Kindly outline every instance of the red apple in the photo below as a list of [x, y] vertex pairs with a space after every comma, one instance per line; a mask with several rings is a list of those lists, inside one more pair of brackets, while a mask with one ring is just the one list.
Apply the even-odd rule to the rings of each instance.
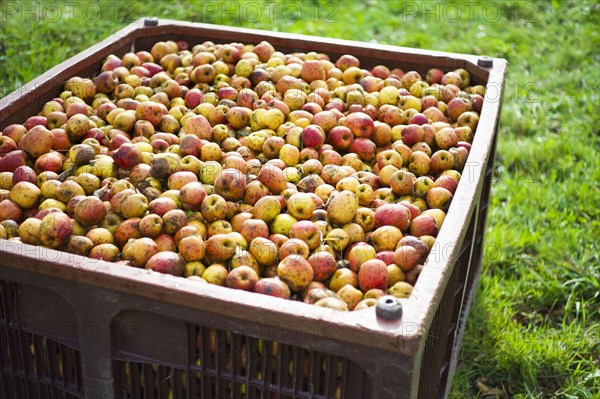
[[301, 136], [302, 142], [305, 147], [311, 147], [317, 149], [323, 145], [325, 141], [325, 134], [321, 126], [312, 124], [308, 126], [302, 130]]
[[360, 288], [364, 293], [372, 289], [377, 289], [386, 290], [388, 285], [388, 275], [387, 266], [383, 261], [376, 259], [372, 259], [363, 263], [358, 273], [358, 280]]
[[226, 279], [226, 286], [230, 288], [238, 289], [248, 291], [252, 291], [259, 280], [259, 277], [255, 270], [248, 266], [242, 265], [231, 270], [228, 275]]
[[350, 114], [346, 117], [344, 121], [344, 125], [349, 128], [355, 137], [360, 138], [369, 138], [373, 134], [374, 128], [374, 122], [370, 116], [362, 112], [355, 112]]
[[258, 281], [255, 285], [253, 291], [260, 294], [278, 297], [280, 298], [289, 299], [291, 295], [290, 290], [286, 283], [285, 283], [277, 277], [272, 277], [268, 278], [263, 278]]
[[374, 219], [376, 228], [388, 225], [397, 227], [402, 231], [406, 231], [409, 228], [411, 219], [411, 213], [404, 205], [398, 204], [386, 204], [376, 208]]
[[184, 270], [185, 262], [183, 258], [178, 254], [174, 252], [168, 251], [162, 251], [164, 252], [159, 252], [150, 257], [146, 263], [144, 268], [151, 270], [161, 273], [169, 274], [177, 276], [181, 276]]

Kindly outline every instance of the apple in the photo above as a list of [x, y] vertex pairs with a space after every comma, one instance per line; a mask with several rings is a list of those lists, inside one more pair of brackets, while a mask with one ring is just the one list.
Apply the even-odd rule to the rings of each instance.
[[358, 273], [358, 280], [360, 288], [364, 293], [372, 289], [377, 289], [386, 290], [388, 286], [388, 275], [387, 266], [383, 261], [376, 259], [370, 259], [363, 263]]
[[350, 130], [356, 138], [369, 138], [373, 134], [374, 128], [374, 122], [370, 116], [362, 112], [355, 112], [346, 116], [344, 121], [344, 125], [350, 129]]
[[42, 220], [39, 229], [39, 239], [42, 244], [50, 248], [57, 249], [61, 247], [67, 243], [73, 232], [73, 222], [66, 213], [58, 212], [54, 212], [45, 216]]
[[[454, 160], [453, 169], [458, 172], [463, 170], [468, 158], [469, 154], [469, 149], [465, 146], [461, 145], [459, 141], [458, 147], [454, 147], [449, 150], [450, 154], [452, 155]], [[452, 170], [451, 168], [446, 171]]]
[[96, 259], [112, 262], [116, 261], [118, 256], [120, 252], [119, 248], [113, 244], [107, 243], [103, 243], [105, 244], [100, 244], [93, 247], [90, 251], [88, 256], [91, 258]]
[[361, 265], [368, 260], [376, 258], [376, 252], [374, 247], [368, 244], [364, 243], [358, 243], [352, 246], [349, 251], [347, 257], [349, 264], [350, 269], [356, 272], [360, 270]]
[[173, 209], [177, 209], [177, 205], [175, 201], [171, 198], [167, 197], [160, 197], [151, 201], [148, 205], [148, 209], [150, 213], [155, 214], [162, 217], [165, 213]]
[[36, 158], [50, 151], [53, 145], [53, 134], [45, 127], [41, 125], [36, 125], [29, 130], [20, 140], [18, 144], [19, 149], [21, 149], [33, 158]]
[[470, 126], [457, 126], [454, 130], [459, 142], [466, 142], [469, 144], [473, 141], [474, 135], [473, 136], [473, 131]]
[[0, 135], [0, 155], [3, 155], [11, 152], [17, 150], [17, 145], [13, 139], [7, 136]]
[[107, 212], [107, 214], [104, 219], [99, 225], [99, 227], [104, 228], [110, 231], [112, 233], [110, 234], [115, 234], [118, 228], [123, 221], [123, 218], [113, 211], [111, 210]]
[[[448, 108], [447, 113], [451, 120], [457, 121], [462, 114], [468, 112], [472, 110], [473, 106], [472, 102], [468, 99], [460, 97], [455, 97], [447, 103]], [[470, 121], [472, 119], [472, 115], [469, 115], [465, 118]], [[475, 120], [474, 125], [476, 126], [477, 122]]]
[[251, 242], [255, 238], [260, 237], [267, 238], [269, 235], [269, 230], [268, 226], [266, 222], [260, 219], [248, 219], [242, 223], [242, 228], [241, 226], [240, 232], [244, 238], [247, 242]]
[[426, 77], [426, 82], [430, 85], [434, 84], [435, 83], [440, 84], [442, 81], [443, 76], [444, 78], [444, 72], [437, 68], [432, 68], [427, 72]]
[[325, 133], [329, 134], [331, 129], [337, 126], [338, 121], [335, 115], [332, 111], [326, 110], [315, 113], [311, 121], [312, 124], [315, 124], [321, 127]]
[[94, 159], [96, 155], [94, 148], [89, 145], [85, 144], [76, 144], [70, 148], [69, 153], [69, 158], [73, 165], [79, 166], [83, 165], [87, 165], [90, 161]]
[[217, 194], [212, 194], [205, 197], [200, 206], [200, 211], [202, 215], [207, 222], [212, 222], [224, 219], [227, 212], [227, 203], [225, 199]]
[[[394, 226], [382, 226], [375, 229], [371, 238], [372, 243], [377, 252], [388, 250], [395, 250], [397, 244], [402, 237], [402, 231], [398, 228]], [[411, 225], [412, 228], [412, 222]]]
[[250, 254], [255, 258], [259, 265], [264, 266], [270, 266], [275, 264], [277, 260], [278, 253], [278, 249], [275, 243], [267, 238], [261, 237], [257, 237], [250, 242], [249, 249]]
[[225, 199], [231, 201], [238, 201], [242, 199], [246, 185], [246, 178], [243, 173], [236, 169], [231, 168], [229, 169], [225, 169], [217, 175], [214, 183], [215, 193], [222, 196]]
[[410, 230], [410, 234], [414, 236], [419, 237], [426, 235], [435, 237], [437, 236], [438, 228], [437, 224], [433, 216], [429, 215], [420, 215], [411, 221]]
[[303, 298], [303, 302], [309, 304], [314, 304], [318, 301], [322, 299], [331, 297], [336, 299], [339, 298], [335, 292], [327, 288], [325, 284], [321, 282], [314, 281], [302, 291], [301, 295], [304, 299]]
[[359, 156], [362, 161], [366, 162], [370, 162], [375, 157], [376, 146], [374, 142], [366, 138], [356, 138], [351, 144], [348, 151], [355, 153]]
[[94, 245], [90, 239], [86, 237], [82, 236], [71, 236], [65, 247], [65, 251], [75, 254], [83, 256], [89, 256], [90, 253]]
[[330, 279], [329, 286], [330, 289], [336, 292], [340, 289], [347, 284], [349, 284], [354, 287], [358, 287], [358, 277], [357, 273], [352, 270], [348, 268], [342, 268], [336, 270], [333, 274]]
[[202, 142], [200, 138], [195, 135], [191, 134], [186, 134], [180, 139], [179, 148], [179, 153], [182, 157], [187, 158], [188, 156], [192, 156], [196, 158], [200, 156], [200, 150], [202, 146]]
[[333, 197], [327, 208], [327, 214], [329, 219], [332, 224], [342, 226], [352, 221], [356, 214], [359, 205], [357, 196], [353, 192], [345, 190]]
[[97, 92], [109, 94], [113, 92], [118, 85], [119, 81], [118, 76], [111, 69], [110, 71], [106, 71], [102, 72], [93, 79], [95, 84]]
[[183, 227], [177, 231], [174, 236], [175, 243], [179, 246], [180, 241], [184, 238], [195, 235], [199, 236], [201, 238], [205, 237], [206, 233], [206, 229], [203, 223], [196, 223], [194, 224], [189, 224]]
[[315, 209], [315, 205], [310, 195], [305, 193], [296, 193], [291, 196], [287, 201], [287, 207], [289, 214], [299, 220], [307, 220], [311, 218], [314, 210]]
[[171, 235], [165, 234], [163, 233], [156, 238], [155, 241], [157, 244], [160, 253], [161, 252], [167, 251], [174, 252], [177, 250], [177, 245], [175, 241]]
[[428, 255], [430, 250], [428, 246], [420, 239], [414, 236], [410, 235], [406, 235], [400, 240], [398, 244], [398, 248], [405, 246], [409, 246], [414, 248], [419, 254], [419, 263], [423, 263]]
[[141, 158], [142, 154], [138, 147], [133, 144], [123, 143], [113, 154], [113, 158], [116, 165], [120, 168], [126, 169], [130, 169], [141, 162]]
[[258, 180], [255, 180], [248, 183], [244, 191], [243, 198], [243, 203], [250, 205], [254, 205], [262, 198], [270, 194], [269, 188]]
[[9, 196], [10, 200], [19, 206], [23, 209], [30, 209], [34, 207], [38, 202], [42, 194], [40, 189], [34, 184], [30, 182], [26, 181], [21, 181], [14, 185], [10, 192]]
[[473, 109], [476, 113], [481, 113], [484, 101], [484, 97], [480, 94], [477, 93], [472, 95]]
[[430, 171], [435, 174], [439, 174], [446, 170], [453, 169], [455, 161], [453, 155], [449, 152], [445, 150], [439, 150], [434, 153], [431, 157], [430, 167]]
[[77, 142], [91, 129], [96, 127], [85, 114], [75, 114], [70, 117], [65, 126], [65, 129], [68, 135], [71, 142]]
[[[151, 61], [146, 61], [148, 62], [143, 62], [141, 66], [147, 70], [149, 71], [151, 77], [158, 73], [163, 71], [163, 67]], [[161, 58], [153, 57], [153, 58], [158, 60]]]
[[28, 129], [26, 129], [23, 125], [17, 124], [13, 124], [8, 126], [2, 131], [2, 136], [10, 138], [16, 143], [18, 144], [18, 143], [23, 136], [27, 133]]
[[205, 247], [205, 243], [199, 235], [191, 235], [181, 239], [178, 243], [178, 251], [180, 255], [184, 258], [186, 262], [201, 261], [204, 257], [206, 248]]
[[354, 310], [358, 304], [362, 301], [363, 297], [363, 292], [349, 284], [347, 284], [338, 291], [337, 292], [337, 296], [345, 302], [349, 310]]
[[179, 230], [183, 227], [187, 225], [188, 221], [187, 215], [183, 210], [179, 209], [168, 210], [162, 217], [163, 223], [163, 230], [166, 234], [173, 235]]
[[322, 238], [321, 239], [322, 233], [314, 223], [307, 220], [301, 220], [293, 225], [290, 230], [289, 235], [290, 239], [299, 239], [303, 241], [307, 244], [309, 249], [312, 251], [316, 250], [321, 244]]
[[226, 234], [216, 234], [211, 237], [205, 242], [206, 246], [206, 255], [210, 260], [219, 262], [228, 260], [234, 255], [236, 248], [236, 243], [230, 235]]
[[398, 109], [405, 111], [413, 110], [417, 113], [422, 112], [422, 104], [420, 99], [412, 95], [405, 95], [400, 97], [398, 103]]
[[389, 295], [396, 296], [394, 297], [401, 298], [406, 298], [410, 297], [411, 294], [413, 289], [413, 286], [407, 282], [403, 281], [399, 281], [392, 286], [388, 290]]
[[23, 243], [34, 245], [40, 245], [40, 229], [42, 221], [36, 218], [31, 217], [23, 221], [18, 228], [18, 235]]
[[451, 193], [454, 195], [459, 182], [452, 177], [448, 175], [441, 175], [435, 180], [434, 185], [434, 187], [441, 187], [447, 189]]
[[479, 121], [479, 115], [477, 112], [471, 111], [467, 111], [460, 114], [457, 119], [457, 125], [460, 127], [464, 126], [468, 126], [471, 130], [471, 131], [475, 132]]
[[425, 136], [425, 132], [422, 126], [415, 124], [409, 124], [401, 130], [401, 135], [402, 141], [405, 145], [409, 146], [413, 146], [417, 143], [424, 141]]
[[411, 246], [407, 245], [400, 245], [394, 253], [394, 260], [395, 264], [399, 266], [403, 271], [408, 271], [412, 269], [416, 266], [420, 259], [421, 255], [418, 250]]
[[259, 199], [254, 205], [251, 211], [251, 216], [257, 219], [261, 219], [267, 223], [270, 223], [276, 216], [280, 214], [281, 210], [281, 204], [279, 200], [274, 196], [266, 196]]
[[420, 197], [425, 197], [427, 194], [428, 190], [434, 186], [434, 182], [433, 179], [428, 176], [419, 176], [415, 181], [413, 192], [414, 195]]
[[427, 191], [427, 203], [430, 208], [440, 209], [447, 212], [453, 197], [452, 193], [448, 190], [442, 187], [433, 187]]
[[158, 247], [155, 241], [150, 238], [143, 237], [138, 239], [131, 239], [123, 246], [122, 255], [123, 259], [130, 262], [134, 267], [144, 267], [151, 257], [158, 253]]
[[362, 228], [365, 233], [371, 232], [374, 228], [374, 211], [371, 209], [362, 207], [357, 210], [357, 212], [353, 222], [357, 224]]
[[253, 291], [256, 284], [259, 280], [259, 277], [255, 270], [248, 266], [243, 265], [233, 269], [228, 273], [225, 284], [227, 287], [237, 289], [248, 291]]
[[376, 209], [374, 217], [375, 227], [378, 228], [384, 226], [394, 226], [398, 228], [402, 231], [405, 231], [409, 229], [411, 218], [411, 214], [408, 208], [400, 204], [384, 204]]
[[373, 135], [372, 133], [371, 140], [379, 147], [383, 147], [388, 145], [391, 143], [392, 135], [392, 129], [389, 124], [380, 122], [375, 120], [374, 125]]
[[404, 88], [409, 89], [415, 82], [419, 81], [423, 80], [422, 79], [419, 73], [415, 71], [410, 71], [405, 73], [400, 77], [402, 84]]
[[207, 194], [202, 184], [198, 182], [191, 181], [182, 186], [179, 192], [179, 198], [183, 207], [188, 210], [192, 210], [196, 211], [201, 209], [201, 205]]
[[423, 110], [423, 115], [433, 122], [448, 122], [448, 120], [443, 111], [438, 108], [434, 106], [433, 106]]
[[278, 252], [278, 256], [280, 260], [284, 259], [288, 256], [293, 254], [298, 255], [306, 259], [307, 259], [310, 253], [310, 250], [307, 244], [303, 241], [299, 239], [295, 238], [291, 238], [281, 243]]
[[[425, 122], [423, 123], [429, 123], [428, 121], [430, 118], [423, 112], [426, 110], [433, 107], [437, 107], [438, 103], [438, 99], [433, 95], [425, 95], [421, 100], [421, 108], [423, 113], [421, 113], [417, 114], [425, 118]], [[410, 122], [408, 123], [412, 123], [414, 122]]]
[[47, 119], [46, 117], [41, 115], [36, 115], [38, 116], [32, 116], [27, 119], [23, 124], [23, 125], [27, 130], [31, 130], [33, 127], [38, 126], [46, 127], [47, 125]]
[[395, 150], [384, 150], [379, 152], [375, 158], [377, 162], [377, 166], [381, 169], [388, 165], [396, 166], [394, 167], [398, 168], [402, 168], [403, 160], [400, 154]]
[[430, 170], [430, 160], [429, 156], [425, 153], [421, 151], [415, 151], [411, 153], [411, 154], [408, 160], [408, 168], [411, 172], [417, 176], [422, 176], [428, 174]]
[[162, 228], [163, 224], [162, 218], [158, 215], [152, 213], [145, 216], [140, 220], [139, 229], [141, 234], [146, 237], [155, 238], [159, 236], [162, 232]]
[[136, 106], [136, 118], [139, 120], [145, 120], [150, 122], [154, 126], [158, 126], [167, 111], [162, 104], [152, 101], [147, 101], [141, 102]]
[[288, 256], [280, 262], [277, 268], [277, 276], [289, 287], [291, 291], [298, 292], [309, 285], [314, 276], [313, 270], [309, 262], [299, 255], [292, 254]]
[[398, 196], [410, 194], [413, 189], [415, 181], [415, 176], [410, 172], [401, 169], [394, 172], [389, 178], [390, 182], [390, 187], [393, 193]]
[[63, 212], [63, 210], [58, 208], [50, 207], [42, 209], [41, 209], [36, 213], [35, 218], [42, 220], [47, 214], [57, 212]]
[[169, 274], [176, 276], [181, 276], [183, 273], [185, 265], [185, 262], [182, 256], [174, 252], [170, 251], [163, 251], [155, 254], [150, 257], [145, 264], [145, 268], [149, 270], [155, 271], [160, 273]]
[[36, 173], [31, 167], [27, 166], [20, 166], [16, 168], [12, 174], [12, 184], [13, 186], [22, 181], [26, 181], [30, 183], [36, 183], [37, 177]]
[[394, 256], [394, 251], [388, 250], [384, 251], [382, 251], [376, 254], [375, 260], [376, 259], [378, 259], [383, 261], [388, 266], [394, 263], [393, 254]]
[[286, 181], [282, 170], [274, 166], [270, 165], [264, 165], [261, 169], [257, 177], [257, 180], [262, 183], [268, 188], [271, 193], [276, 195], [281, 193], [285, 189], [286, 185]]
[[408, 122], [410, 124], [423, 125], [429, 123], [429, 119], [423, 114], [421, 113], [417, 113], [410, 117], [410, 118]]
[[320, 125], [312, 124], [307, 126], [302, 130], [301, 137], [302, 142], [305, 147], [311, 147], [317, 149], [321, 147], [325, 142], [326, 137], [323, 129]]
[[460, 87], [463, 83], [461, 76], [457, 73], [453, 71], [450, 71], [443, 75], [440, 81], [441, 84], [445, 86], [449, 84], [452, 84]]
[[96, 197], [92, 196], [84, 198], [75, 205], [74, 210], [74, 218], [80, 223], [85, 226], [91, 226], [99, 224], [103, 220], [106, 215], [107, 211], [106, 207], [102, 201]]
[[285, 299], [289, 299], [291, 295], [290, 289], [286, 283], [281, 280], [277, 277], [261, 278], [255, 285], [253, 291], [254, 292], [265, 295], [273, 296]]
[[308, 257], [308, 262], [311, 266], [313, 270], [313, 281], [325, 282], [337, 269], [337, 263], [334, 256], [330, 253], [325, 251], [320, 250], [315, 252]]

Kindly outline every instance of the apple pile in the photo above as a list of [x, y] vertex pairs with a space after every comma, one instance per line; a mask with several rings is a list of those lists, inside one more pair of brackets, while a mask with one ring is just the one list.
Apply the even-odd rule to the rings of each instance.
[[378, 66], [364, 70], [355, 56], [343, 55], [333, 63], [327, 55], [312, 52], [284, 54], [265, 41], [255, 45], [201, 43], [191, 47], [184, 41], [157, 42], [149, 51], [108, 56], [94, 79], [74, 77], [67, 81], [60, 96], [46, 103], [39, 114], [5, 128], [0, 137], [0, 238], [67, 251], [76, 254], [220, 285], [342, 310], [355, 310], [373, 306], [382, 294], [408, 298], [444, 220], [470, 150], [483, 102], [484, 86], [471, 84], [469, 73], [463, 69], [448, 71], [430, 69], [424, 78], [417, 72]]

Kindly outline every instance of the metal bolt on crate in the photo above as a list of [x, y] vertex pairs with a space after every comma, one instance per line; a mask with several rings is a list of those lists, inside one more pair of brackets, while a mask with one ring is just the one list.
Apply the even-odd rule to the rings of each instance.
[[144, 19], [144, 26], [157, 26], [159, 21], [157, 17], [148, 17]]
[[402, 314], [402, 305], [400, 301], [395, 297], [390, 295], [386, 295], [381, 297], [378, 301], [376, 307], [376, 316], [385, 320], [396, 320], [401, 318]]
[[477, 65], [483, 67], [489, 68], [493, 66], [493, 58], [487, 56], [483, 56], [478, 59]]

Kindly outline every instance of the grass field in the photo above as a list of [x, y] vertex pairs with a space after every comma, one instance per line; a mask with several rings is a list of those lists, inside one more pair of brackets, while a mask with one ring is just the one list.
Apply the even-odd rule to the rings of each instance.
[[302, 2], [298, 1], [266, 2], [252, 0], [248, 2], [209, 1], [176, 5], [168, 2], [134, 1], [126, 4], [108, 1], [72, 1], [64, 4], [5, 1], [0, 2], [0, 97], [142, 15], [261, 28], [438, 50], [505, 57], [510, 65], [504, 100], [488, 223], [481, 288], [470, 314], [452, 394], [456, 398], [500, 396], [519, 398], [599, 398], [600, 386], [600, 123], [599, 116], [600, 48], [600, 6], [594, 1], [546, 2], [505, 1], [491, 2], [404, 2], [390, 1]]

